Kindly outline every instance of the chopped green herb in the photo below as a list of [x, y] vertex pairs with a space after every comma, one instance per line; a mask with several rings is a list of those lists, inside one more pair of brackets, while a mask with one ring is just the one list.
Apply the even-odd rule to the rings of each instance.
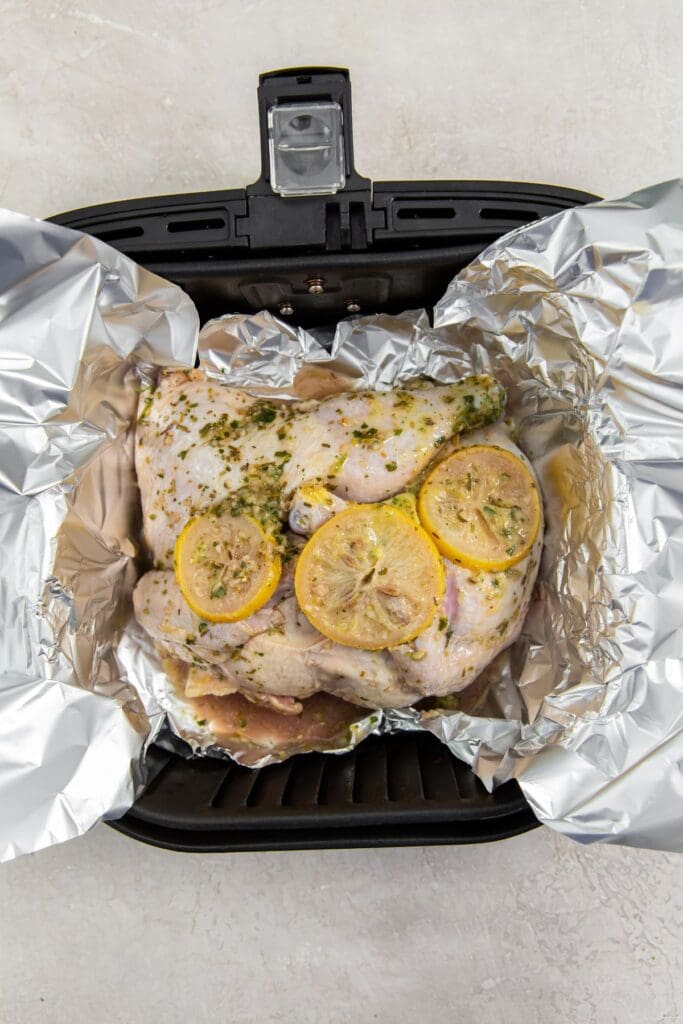
[[334, 476], [340, 472], [348, 458], [348, 453], [342, 452], [336, 460], [332, 467], [331, 471], [333, 476]]
[[269, 424], [275, 420], [277, 413], [275, 408], [264, 404], [253, 413], [252, 418], [256, 423], [263, 424]]
[[460, 705], [460, 694], [449, 694], [451, 695], [446, 695], [437, 699], [436, 703], [436, 707], [446, 710], [450, 710], [454, 711], [459, 709]]
[[152, 405], [153, 399], [152, 397], [148, 397], [145, 402], [141, 411], [138, 417], [138, 422], [142, 422], [148, 415]]
[[281, 624], [275, 624], [268, 627], [265, 631], [267, 635], [284, 635], [284, 626]]

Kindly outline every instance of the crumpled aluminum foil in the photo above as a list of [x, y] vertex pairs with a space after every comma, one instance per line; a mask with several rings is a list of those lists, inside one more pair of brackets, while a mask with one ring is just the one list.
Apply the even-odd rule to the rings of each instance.
[[162, 722], [161, 709], [123, 678], [113, 650], [130, 605], [139, 522], [133, 460], [133, 434], [140, 381], [157, 365], [193, 365], [198, 324], [196, 308], [179, 288], [145, 271], [107, 245], [72, 230], [3, 211], [0, 215], [0, 603], [3, 628], [0, 649], [0, 861], [83, 833], [103, 816], [117, 817], [131, 805], [143, 781], [142, 753]]
[[[393, 316], [382, 313], [339, 323], [328, 348], [314, 334], [290, 325], [269, 313], [226, 315], [208, 322], [199, 333], [199, 366], [209, 375], [227, 386], [244, 388], [257, 395], [282, 400], [309, 397], [303, 381], [308, 378], [316, 388], [316, 373], [324, 375], [326, 384], [334, 374], [340, 387], [387, 390], [424, 374], [444, 382], [457, 380], [470, 371], [469, 358], [436, 332], [431, 331], [424, 309]], [[174, 736], [186, 743], [194, 753], [232, 759], [255, 769], [279, 762], [289, 756], [277, 750], [259, 755], [252, 745], [219, 746], [208, 725], [200, 726], [190, 705], [179, 694], [167, 675], [153, 643], [135, 620], [129, 620], [117, 650], [124, 673], [134, 686], [166, 711], [172, 747]], [[400, 728], [420, 728], [420, 713], [403, 710], [395, 712], [371, 711], [349, 724], [349, 744], [325, 750], [329, 754], [344, 754], [369, 735]], [[173, 748], [183, 752], [183, 745]]]
[[[356, 740], [371, 730], [430, 729], [491, 786], [516, 776], [540, 820], [580, 841], [605, 840], [664, 849], [683, 849], [683, 592], [683, 375], [676, 345], [683, 322], [683, 185], [671, 182], [621, 200], [573, 210], [508, 234], [457, 277], [436, 309], [433, 329], [424, 313], [366, 317], [341, 323], [329, 354], [314, 334], [288, 326], [268, 314], [224, 317], [204, 327], [200, 342], [202, 366], [217, 378], [262, 394], [293, 396], [296, 374], [308, 367], [349, 377], [350, 386], [386, 388], [422, 373], [446, 382], [471, 372], [492, 371], [509, 390], [508, 408], [543, 484], [547, 532], [537, 591], [522, 635], [461, 698], [457, 712], [398, 710], [363, 720]], [[42, 504], [24, 505], [9, 522], [22, 524], [24, 543], [12, 542], [10, 564], [41, 548], [19, 576], [28, 592], [8, 601], [6, 622], [21, 621], [11, 638], [0, 697], [14, 713], [14, 734], [0, 737], [0, 763], [12, 766], [4, 786], [16, 807], [42, 809], [0, 822], [10, 855], [82, 832], [104, 812], [114, 817], [129, 805], [139, 784], [145, 737], [158, 726], [160, 705], [169, 711], [170, 724], [197, 749], [212, 751], [211, 740], [183, 719], [153, 652], [132, 621], [118, 646], [118, 670], [111, 659], [119, 618], [94, 581], [101, 571], [124, 606], [133, 579], [129, 564], [138, 530], [108, 535], [108, 545], [73, 541], [63, 563], [60, 545], [42, 540], [70, 526], [68, 504], [79, 491], [81, 467], [100, 450], [61, 436]], [[178, 290], [166, 285], [165, 328], [176, 340], [148, 348], [131, 332], [125, 344], [108, 339], [98, 351], [111, 371], [111, 346], [127, 368], [112, 379], [131, 399], [130, 354], [137, 349], [150, 364], [191, 361], [170, 324], [195, 329]], [[24, 361], [22, 321], [32, 303], [20, 301], [14, 318], [17, 389], [24, 417], [39, 425], [52, 414]], [[72, 771], [51, 717], [39, 713], [34, 726], [25, 719], [46, 700], [59, 704], [59, 722], [76, 720], [78, 766]], [[72, 290], [37, 286], [33, 303], [57, 321]], [[72, 315], [64, 342], [77, 366], [86, 320]], [[114, 510], [108, 493], [86, 521], [89, 542]], [[35, 764], [50, 756], [74, 788], [47, 783]], [[90, 579], [99, 600], [78, 602], [70, 590], [80, 573]], [[11, 450], [27, 468], [36, 449], [22, 434]], [[102, 261], [132, 264], [94, 240], [84, 240]], [[83, 387], [76, 386], [72, 408], [91, 422]], [[129, 449], [108, 481], [131, 479]], [[89, 757], [97, 783], [88, 788], [82, 777]], [[27, 221], [53, 239], [64, 230]], [[115, 514], [128, 516], [125, 484]], [[17, 486], [2, 496], [11, 517]], [[87, 722], [80, 705], [100, 700]], [[142, 705], [136, 703], [125, 681], [135, 683]], [[40, 664], [39, 679], [25, 669]]]
[[602, 840], [669, 850], [683, 850], [683, 358], [683, 181], [648, 188], [623, 199], [571, 210], [512, 233], [492, 246], [454, 280], [435, 310], [435, 329], [468, 352], [475, 371], [489, 370], [508, 387], [508, 408], [542, 480], [547, 530], [536, 595], [521, 638], [506, 663], [520, 698], [518, 713], [502, 703], [506, 720], [463, 713], [427, 724], [484, 778], [499, 781], [516, 776], [539, 820], [583, 842]]

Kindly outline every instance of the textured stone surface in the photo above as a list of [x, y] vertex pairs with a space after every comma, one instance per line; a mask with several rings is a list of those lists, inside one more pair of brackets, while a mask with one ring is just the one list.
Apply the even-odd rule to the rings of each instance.
[[[102, 826], [81, 841], [6, 865], [0, 872], [0, 1016], [1, 1024], [145, 1024], [151, 1020], [316, 1024], [355, 1021], [454, 1021], [505, 1024], [674, 1024], [683, 1019], [683, 926], [680, 857], [614, 848], [581, 848], [543, 830], [505, 843], [473, 848], [191, 857], [142, 848]], [[85, 204], [136, 195], [238, 186], [258, 177], [255, 79], [260, 70], [309, 62], [349, 65], [353, 76], [356, 154], [359, 170], [376, 178], [501, 177], [560, 182], [611, 196], [679, 174], [683, 166], [681, 43], [683, 31], [679, 0], [614, 3], [519, 0], [366, 3], [253, 0], [204, 3], [153, 0], [0, 2], [0, 204], [39, 216]]]
[[9, 864], [0, 871], [0, 1020], [7, 1023], [144, 1024], [149, 1020], [280, 1024], [346, 1024], [350, 1021], [433, 1022], [445, 1020], [498, 1024], [558, 1021], [569, 1024], [675, 1024], [683, 1018], [683, 899], [680, 882], [682, 860], [676, 855], [603, 847], [582, 848], [543, 829], [507, 842], [477, 847], [215, 856], [174, 854], [143, 847], [102, 826], [83, 839]]

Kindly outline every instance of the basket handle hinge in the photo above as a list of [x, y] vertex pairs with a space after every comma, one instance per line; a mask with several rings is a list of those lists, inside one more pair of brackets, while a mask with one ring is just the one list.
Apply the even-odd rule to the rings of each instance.
[[262, 169], [260, 179], [246, 189], [247, 211], [245, 216], [237, 218], [236, 230], [252, 249], [315, 247], [328, 251], [363, 250], [371, 244], [373, 229], [384, 226], [385, 211], [372, 211], [372, 182], [357, 173], [354, 166], [351, 103], [351, 86], [348, 70], [339, 68], [295, 68], [265, 73], [259, 77], [258, 102]]

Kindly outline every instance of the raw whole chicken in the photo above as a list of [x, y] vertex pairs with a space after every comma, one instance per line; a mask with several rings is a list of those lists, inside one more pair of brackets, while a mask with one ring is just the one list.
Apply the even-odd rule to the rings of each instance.
[[[487, 445], [511, 451], [532, 470], [501, 421], [505, 392], [491, 377], [479, 376], [444, 386], [422, 381], [387, 393], [348, 392], [308, 401], [270, 401], [225, 386], [198, 371], [164, 373], [154, 391], [142, 394], [136, 444], [136, 467], [142, 502], [145, 537], [155, 566], [139, 580], [134, 596], [135, 614], [164, 656], [182, 664], [185, 695], [198, 701], [238, 695], [284, 716], [300, 716], [310, 697], [325, 692], [361, 708], [406, 707], [425, 697], [450, 694], [466, 688], [486, 665], [520, 634], [535, 579], [543, 537], [540, 529], [526, 557], [500, 571], [467, 568], [444, 557], [445, 589], [431, 624], [409, 642], [377, 651], [338, 643], [319, 632], [304, 614], [294, 592], [293, 574], [304, 540], [342, 510], [363, 503], [388, 502], [411, 491], [444, 456], [464, 446]], [[228, 507], [234, 515], [254, 512], [276, 524], [284, 537], [287, 560], [276, 588], [265, 604], [248, 617], [232, 622], [205, 621], [188, 606], [174, 574], [174, 546], [186, 521], [214, 507]]]

